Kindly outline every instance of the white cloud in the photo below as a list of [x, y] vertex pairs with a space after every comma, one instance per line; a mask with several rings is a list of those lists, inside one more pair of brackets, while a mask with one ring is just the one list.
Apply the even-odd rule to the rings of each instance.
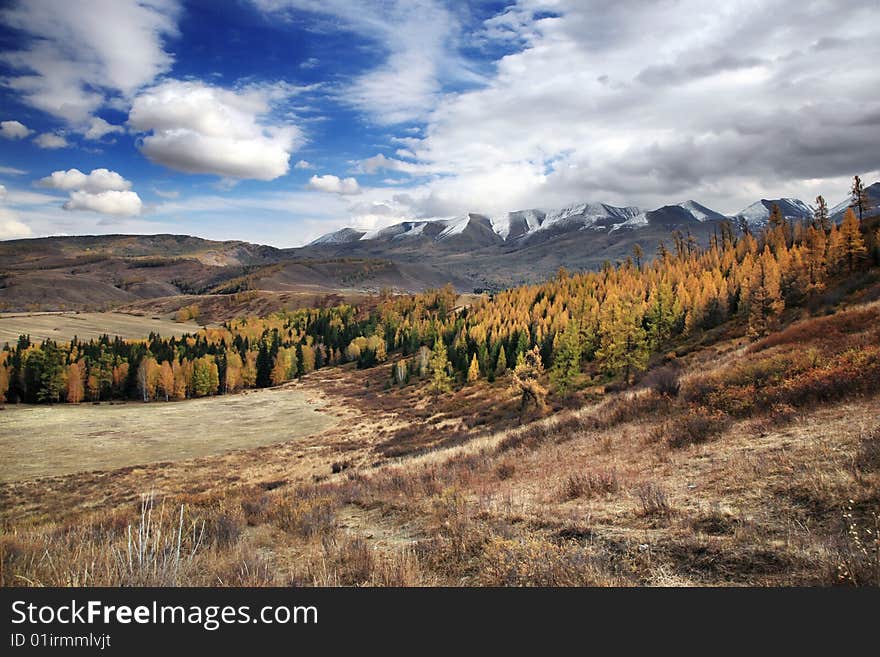
[[288, 173], [291, 152], [303, 141], [301, 131], [296, 126], [274, 120], [271, 116], [272, 106], [299, 91], [288, 85], [262, 85], [230, 90], [194, 81], [168, 80], [141, 93], [135, 98], [129, 117], [129, 125], [136, 131], [149, 134], [143, 138], [140, 149], [149, 159], [172, 169], [192, 173], [206, 173], [234, 179], [271, 180]]
[[91, 193], [97, 193], [105, 191], [123, 191], [131, 189], [132, 184], [118, 173], [104, 168], [94, 169], [87, 175], [77, 169], [73, 168], [66, 171], [56, 171], [38, 181], [38, 186], [65, 191], [81, 190]]
[[[880, 58], [880, 24], [875, 20], [876, 0], [796, 5], [779, 0], [717, 4], [690, 0], [671, 3], [604, 3], [558, 0], [548, 6], [533, 0], [523, 0], [487, 25], [483, 38], [519, 48], [495, 61], [495, 73], [479, 88], [440, 96], [429, 113], [422, 138], [397, 139], [414, 157], [415, 163], [379, 156], [360, 162], [360, 170], [370, 173], [384, 169], [428, 178], [427, 182], [406, 190], [410, 216], [446, 216], [470, 210], [491, 213], [530, 207], [555, 207], [586, 200], [653, 206], [694, 197], [723, 212], [735, 212], [757, 198], [801, 194], [808, 200], [821, 192], [831, 199], [844, 196], [849, 175], [876, 171], [880, 140], [880, 105], [873, 62]], [[816, 24], [824, 25], [821, 40], [815, 33]], [[385, 189], [386, 199], [402, 190]]]
[[305, 160], [300, 160], [295, 163], [294, 168], [297, 169], [311, 169], [315, 168], [313, 164]]
[[33, 132], [20, 122], [16, 120], [8, 120], [0, 122], [0, 137], [7, 139], [11, 139], [15, 140], [25, 138]]
[[[419, 174], [427, 172], [429, 168], [422, 164], [408, 162], [394, 158], [388, 158], [381, 153], [360, 162], [358, 165], [358, 170], [368, 174], [372, 174], [381, 170], [402, 172], [412, 174]], [[410, 153], [413, 157], [415, 155]]]
[[70, 145], [65, 136], [57, 133], [42, 133], [33, 139], [33, 142], [42, 149], [57, 149], [70, 147]]
[[322, 176], [314, 175], [309, 179], [308, 187], [315, 190], [343, 195], [351, 195], [361, 193], [357, 180], [351, 177], [341, 179], [334, 175], [328, 174]]
[[92, 0], [87, 7], [75, 2], [58, 2], [54, 0], [20, 0], [0, 13], [2, 23], [29, 36], [20, 50], [4, 53], [0, 59], [21, 74], [8, 77], [5, 84], [19, 94], [22, 100], [32, 106], [64, 120], [77, 130], [88, 130], [91, 116], [99, 108], [121, 98], [130, 98], [136, 90], [150, 83], [159, 75], [169, 70], [174, 58], [163, 49], [163, 38], [177, 34], [176, 20], [181, 8], [176, 0]]
[[463, 79], [474, 83], [478, 78], [468, 69], [458, 51], [458, 41], [463, 33], [460, 21], [448, 7], [436, 0], [372, 0], [356, 3], [345, 0], [325, 0], [319, 3], [309, 0], [252, 0], [264, 12], [285, 16], [294, 11], [306, 11], [332, 20], [331, 29], [353, 32], [374, 43], [374, 51], [384, 52], [385, 58], [381, 65], [357, 77], [339, 91], [340, 100], [366, 112], [378, 123], [389, 124], [424, 119], [439, 99], [446, 81]]
[[[40, 187], [70, 192], [68, 200], [62, 206], [64, 210], [85, 210], [115, 216], [132, 216], [141, 214], [143, 209], [142, 202], [138, 194], [131, 190], [132, 183], [116, 172], [103, 168], [95, 169], [86, 174], [77, 169], [73, 168], [65, 171], [56, 171], [36, 182]], [[53, 198], [43, 195], [31, 194], [37, 198], [32, 200], [20, 193], [15, 198], [17, 204], [44, 203]]]
[[102, 118], [98, 117], [93, 117], [90, 122], [88, 128], [84, 134], [85, 138], [91, 140], [98, 140], [107, 134], [124, 133], [125, 129], [124, 126], [111, 124]]
[[104, 191], [97, 193], [90, 193], [86, 191], [75, 191], [70, 194], [69, 200], [62, 205], [65, 210], [79, 210], [92, 211], [104, 214], [123, 216], [131, 216], [140, 214], [142, 210], [142, 203], [137, 193], [130, 191]]
[[6, 199], [7, 195], [7, 190], [5, 186], [5, 185], [0, 184], [0, 201], [2, 201]]
[[19, 168], [7, 166], [0, 166], [0, 175], [5, 175], [18, 176], [23, 175], [27, 173], [27, 171]]
[[20, 221], [16, 213], [4, 207], [0, 207], [0, 240], [4, 240], [30, 237], [32, 234], [30, 227]]
[[166, 199], [176, 199], [180, 197], [180, 192], [176, 190], [162, 190], [154, 187], [153, 190], [154, 193], [161, 198]]

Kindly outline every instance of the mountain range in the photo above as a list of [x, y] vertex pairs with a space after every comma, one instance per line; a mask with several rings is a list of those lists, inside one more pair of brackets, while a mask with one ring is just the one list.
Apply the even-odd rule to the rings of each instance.
[[[670, 246], [673, 230], [706, 244], [725, 219], [757, 229], [766, 223], [774, 203], [791, 220], [810, 219], [814, 210], [797, 198], [762, 199], [729, 217], [693, 200], [649, 210], [598, 203], [581, 203], [558, 209], [526, 209], [492, 217], [475, 213], [444, 220], [411, 220], [373, 231], [347, 227], [324, 235], [304, 247], [285, 249], [239, 241], [214, 241], [183, 235], [115, 235], [38, 238], [0, 242], [0, 310], [15, 311], [118, 307], [152, 300], [215, 296], [220, 301], [231, 293], [254, 290], [277, 295], [299, 295], [303, 303], [312, 303], [316, 295], [365, 293], [387, 288], [409, 292], [451, 283], [462, 292], [490, 290], [545, 280], [563, 266], [571, 270], [596, 269], [605, 261], [624, 260], [638, 243], [649, 260], [661, 240]], [[880, 182], [866, 188], [873, 215], [880, 207]], [[830, 209], [830, 216], [839, 222], [849, 204], [846, 200]]]

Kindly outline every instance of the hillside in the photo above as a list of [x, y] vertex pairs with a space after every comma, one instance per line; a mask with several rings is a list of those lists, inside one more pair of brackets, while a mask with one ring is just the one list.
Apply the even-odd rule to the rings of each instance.
[[[360, 307], [343, 304], [230, 321], [179, 340], [154, 335], [147, 341], [19, 342], [3, 352], [0, 373], [7, 400], [66, 404], [67, 420], [63, 468], [28, 463], [29, 477], [9, 475], [1, 487], [0, 584], [187, 585], [880, 585], [880, 425], [876, 414], [880, 376], [880, 215], [860, 223], [851, 212], [838, 227], [770, 225], [755, 235], [727, 233], [708, 248], [679, 249], [645, 266], [627, 263], [597, 272], [558, 275], [539, 285], [514, 288], [464, 306], [451, 287], [415, 295], [383, 295]], [[247, 448], [219, 455], [202, 444], [190, 460], [133, 463], [131, 454], [114, 454], [119, 469], [96, 470], [88, 458], [77, 468], [76, 445], [107, 435], [107, 414], [138, 416], [133, 399], [150, 400], [149, 419], [183, 417], [190, 426], [211, 421], [230, 447], [242, 433]], [[264, 444], [254, 421], [237, 426], [238, 412], [219, 422], [214, 397], [239, 392], [233, 402], [249, 412], [283, 398], [333, 419], [330, 427], [290, 441]], [[158, 508], [154, 539], [160, 555], [183, 523], [197, 528], [177, 552], [183, 559], [132, 568], [116, 559], [147, 508]], [[25, 441], [35, 425], [15, 418], [40, 406], [5, 409]]]

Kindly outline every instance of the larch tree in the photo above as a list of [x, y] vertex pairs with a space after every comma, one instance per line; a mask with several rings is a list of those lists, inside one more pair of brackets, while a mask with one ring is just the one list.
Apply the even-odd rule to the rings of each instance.
[[827, 243], [825, 231], [821, 227], [810, 226], [807, 230], [806, 236], [804, 262], [808, 279], [808, 292], [812, 293], [823, 290], [827, 273], [827, 264], [826, 257]]
[[472, 358], [468, 369], [467, 376], [467, 382], [470, 384], [476, 383], [480, 377], [480, 368], [479, 361], [475, 353]]
[[544, 373], [544, 369], [540, 353], [540, 349], [537, 345], [531, 349], [519, 355], [516, 366], [513, 372], [512, 387], [521, 394], [520, 408], [523, 412], [532, 402], [538, 411], [543, 413], [547, 407], [546, 400], [547, 390], [540, 381]]
[[784, 301], [781, 294], [780, 283], [781, 278], [778, 264], [769, 247], [765, 246], [763, 253], [755, 262], [749, 283], [748, 308], [748, 332], [750, 336], [755, 337], [766, 335], [776, 328], [781, 313], [784, 308]]
[[625, 382], [629, 383], [632, 373], [646, 369], [649, 353], [649, 347], [637, 301], [631, 295], [626, 298], [608, 297], [603, 304], [600, 315], [601, 337], [596, 356], [604, 371], [612, 375], [623, 373]]
[[273, 366], [270, 372], [270, 380], [272, 385], [277, 386], [289, 380], [292, 367], [289, 349], [278, 349]]
[[224, 389], [226, 393], [236, 392], [242, 386], [243, 380], [243, 362], [239, 353], [233, 349], [229, 349], [226, 354], [226, 366], [224, 378]]
[[191, 387], [191, 378], [192, 370], [189, 362], [180, 362], [176, 360], [172, 363], [172, 368], [174, 379], [174, 392], [173, 397], [178, 400], [186, 399]]
[[503, 377], [507, 372], [507, 364], [506, 351], [503, 344], [499, 350], [497, 361], [495, 368], [495, 373], [496, 377]]
[[162, 394], [166, 402], [170, 400], [174, 395], [174, 374], [172, 364], [168, 361], [163, 361], [160, 366], [158, 380], [158, 392]]
[[860, 176], [856, 175], [854, 177], [851, 189], [851, 197], [850, 208], [855, 209], [858, 213], [858, 219], [860, 223], [862, 221], [864, 212], [868, 210], [869, 206], [869, 201], [862, 182]]
[[69, 364], [67, 368], [66, 377], [66, 399], [68, 403], [78, 404], [84, 399], [85, 393], [85, 377], [86, 373], [84, 361], [80, 360]]
[[217, 365], [212, 355], [206, 355], [192, 361], [192, 380], [193, 396], [200, 397], [215, 394], [219, 387], [219, 373]]
[[581, 341], [581, 332], [579, 324], [576, 320], [570, 320], [563, 332], [557, 335], [558, 340], [554, 353], [550, 375], [550, 381], [557, 393], [563, 396], [568, 395], [581, 370], [581, 361], [583, 349]]
[[860, 260], [866, 257], [867, 253], [867, 248], [861, 233], [860, 226], [860, 222], [856, 217], [851, 206], [846, 212], [843, 221], [840, 226], [841, 253], [846, 263], [849, 272], [853, 272]]
[[648, 336], [653, 347], [657, 348], [666, 342], [671, 336], [678, 314], [672, 289], [668, 282], [662, 280], [652, 292], [648, 300], [647, 318]]
[[827, 203], [822, 195], [816, 196], [816, 205], [813, 217], [812, 227], [818, 230], [826, 231], [830, 229], [830, 221]]
[[641, 270], [642, 264], [642, 260], [644, 256], [644, 252], [642, 248], [639, 244], [635, 244], [632, 249], [632, 254], [635, 260], [637, 269]]
[[4, 364], [0, 364], [0, 402], [4, 402], [6, 400], [6, 396], [9, 390], [10, 382], [10, 376], [11, 366]]
[[143, 401], [147, 402], [151, 400], [155, 397], [159, 376], [159, 367], [155, 357], [149, 356], [143, 359], [138, 367], [137, 376], [137, 381], [138, 389], [142, 396]]
[[429, 363], [429, 367], [431, 372], [431, 378], [429, 386], [429, 390], [436, 395], [451, 391], [452, 379], [448, 372], [450, 365], [446, 347], [442, 339], [439, 338], [435, 340]]

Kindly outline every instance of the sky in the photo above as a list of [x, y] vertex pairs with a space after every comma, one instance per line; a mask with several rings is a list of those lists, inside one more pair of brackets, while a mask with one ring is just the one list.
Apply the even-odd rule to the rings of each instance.
[[811, 202], [820, 193], [833, 205], [846, 196], [853, 174], [870, 183], [880, 179], [880, 2], [876, 0], [730, 0], [721, 4], [692, 0], [521, 0], [514, 2], [419, 0], [196, 0], [0, 0], [0, 239], [57, 235], [120, 233], [184, 233], [212, 239], [237, 239], [283, 247], [299, 246], [342, 226], [374, 228], [410, 219], [450, 217], [473, 211], [493, 216], [524, 208], [554, 208], [587, 201], [650, 208], [692, 199], [729, 215], [762, 198], [795, 197]]

